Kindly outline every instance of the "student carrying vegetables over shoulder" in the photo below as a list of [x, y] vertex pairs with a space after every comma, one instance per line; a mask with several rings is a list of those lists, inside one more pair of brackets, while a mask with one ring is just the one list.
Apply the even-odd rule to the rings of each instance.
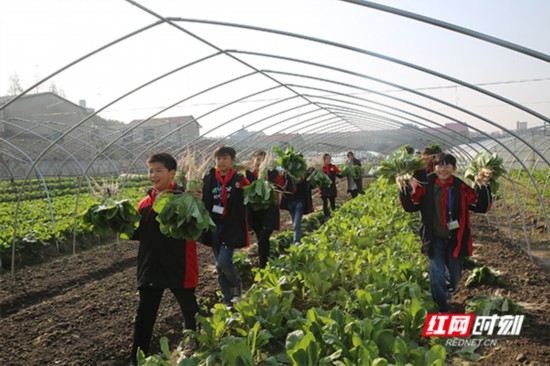
[[224, 146], [217, 148], [214, 152], [217, 167], [212, 169], [205, 176], [203, 180], [203, 200], [216, 226], [215, 232], [205, 231], [199, 241], [212, 248], [216, 262], [219, 282], [223, 297], [223, 303], [227, 306], [232, 306], [232, 300], [241, 296], [242, 288], [241, 279], [233, 261], [234, 249], [242, 248], [249, 245], [249, 239], [248, 226], [244, 201], [244, 187], [251, 183], [241, 174], [236, 172], [233, 167], [237, 151], [230, 147]]
[[[258, 243], [258, 250], [260, 265], [261, 269], [266, 267], [270, 251], [270, 237], [274, 230], [280, 230], [280, 216], [278, 200], [267, 208], [255, 210], [250, 203], [247, 207], [248, 213], [248, 219], [250, 226], [255, 233]], [[284, 188], [285, 183], [278, 170], [263, 168], [266, 164], [266, 152], [262, 150], [258, 150], [253, 155], [253, 166], [246, 170], [246, 178], [252, 183], [262, 178], [280, 187]]]
[[[341, 178], [340, 171], [337, 166], [331, 164], [331, 155], [326, 152], [323, 156], [323, 164], [322, 171], [330, 177], [332, 184], [330, 187], [320, 188], [320, 195], [322, 199], [323, 203], [323, 210], [325, 222], [331, 215], [331, 210], [335, 210], [335, 200], [337, 196], [336, 178], [338, 177]], [[330, 201], [330, 207], [328, 206]]]
[[[400, 202], [405, 211], [410, 212], [421, 211], [421, 223], [420, 232], [422, 243], [422, 252], [428, 255], [429, 259], [430, 285], [433, 299], [438, 306], [440, 312], [445, 313], [449, 312], [448, 299], [456, 287], [461, 277], [462, 269], [462, 257], [472, 256], [472, 237], [469, 214], [469, 210], [481, 213], [487, 212], [491, 205], [491, 193], [487, 185], [490, 181], [480, 174], [476, 178], [476, 190], [471, 188], [453, 174], [456, 170], [456, 158], [450, 154], [444, 153], [434, 158], [433, 163], [435, 174], [428, 175], [426, 185], [415, 182], [413, 190], [407, 183], [405, 190], [400, 190], [399, 196]], [[450, 289], [446, 284], [446, 267], [450, 276]]]
[[[147, 158], [148, 176], [153, 188], [147, 192], [147, 196], [139, 202], [138, 208], [141, 218], [139, 225], [132, 238], [140, 241], [137, 262], [137, 277], [139, 297], [139, 303], [135, 320], [134, 335], [131, 359], [133, 363], [137, 364], [136, 354], [139, 348], [147, 355], [155, 321], [160, 303], [165, 289], [170, 289], [176, 298], [183, 314], [186, 329], [196, 330], [196, 323], [195, 316], [198, 310], [195, 294], [195, 289], [198, 284], [198, 261], [195, 241], [169, 238], [160, 232], [160, 224], [156, 219], [158, 213], [153, 210], [153, 205], [158, 196], [169, 193], [180, 194], [184, 191], [183, 187], [177, 185], [173, 180], [176, 174], [177, 162], [169, 153], [157, 153]], [[184, 353], [192, 353], [196, 347], [196, 341], [192, 339], [185, 344]]]
[[[357, 195], [363, 193], [362, 184], [362, 176], [360, 172], [361, 170], [361, 163], [354, 155], [352, 151], [347, 152], [347, 165], [350, 169], [352, 173], [347, 176], [347, 180], [348, 186], [347, 190], [354, 199]], [[355, 169], [359, 169], [359, 176], [353, 174]]]
[[427, 184], [429, 174], [434, 171], [433, 160], [436, 157], [440, 155], [443, 151], [439, 144], [433, 144], [425, 147], [422, 151], [420, 156], [426, 167], [419, 169], [414, 172], [414, 176], [415, 180], [421, 184]]
[[299, 243], [302, 237], [302, 233], [301, 224], [303, 215], [314, 212], [314, 208], [311, 193], [311, 185], [307, 178], [308, 178], [307, 174], [300, 178], [292, 178], [285, 172], [283, 176], [285, 184], [283, 195], [281, 196], [280, 209], [288, 210], [292, 220], [294, 232], [293, 243]]

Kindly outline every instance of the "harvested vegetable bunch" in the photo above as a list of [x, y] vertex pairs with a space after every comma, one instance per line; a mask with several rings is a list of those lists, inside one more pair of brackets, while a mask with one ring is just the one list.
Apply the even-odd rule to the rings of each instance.
[[415, 152], [415, 150], [413, 146], [409, 144], [404, 144], [406, 145], [402, 145], [400, 148], [401, 151], [405, 151], [410, 154], [414, 154]]
[[318, 169], [314, 169], [310, 175], [309, 174], [308, 180], [313, 188], [327, 188], [332, 186], [332, 182], [328, 175]]
[[486, 266], [481, 266], [483, 267], [478, 267], [473, 270], [471, 275], [468, 278], [465, 283], [465, 287], [473, 287], [482, 284], [489, 285], [506, 286], [507, 284], [506, 280], [502, 277], [500, 273], [494, 271], [490, 268]]
[[425, 150], [431, 151], [433, 155], [434, 154], [442, 154], [443, 152], [443, 148], [438, 144], [433, 144], [426, 146]]
[[357, 165], [352, 165], [350, 168], [350, 166], [346, 164], [346, 165], [342, 167], [341, 172], [340, 174], [345, 177], [349, 177], [350, 176], [355, 179], [360, 179], [362, 174], [362, 170], [361, 166]]
[[192, 192], [187, 192], [182, 194], [166, 193], [159, 195], [156, 199], [153, 205], [154, 211], [158, 213], [156, 219], [160, 224], [160, 229], [163, 234], [174, 239], [197, 240], [204, 230], [215, 230], [216, 227], [202, 201], [193, 196]]
[[273, 205], [277, 205], [277, 197], [274, 185], [273, 183], [263, 178], [259, 178], [251, 183], [250, 185], [244, 187], [244, 205], [250, 205], [254, 211], [266, 209]]
[[387, 159], [381, 162], [380, 166], [377, 170], [377, 174], [390, 180], [395, 180], [396, 176], [400, 176], [399, 188], [403, 191], [406, 187], [408, 181], [410, 181], [415, 170], [425, 168], [425, 164], [420, 157], [413, 154], [409, 154], [404, 150], [400, 151], [397, 151], [389, 155]]
[[122, 239], [129, 239], [133, 234], [138, 225], [140, 219], [140, 215], [132, 202], [128, 199], [121, 200], [117, 201], [107, 198], [102, 203], [93, 205], [79, 215], [85, 225], [91, 226], [92, 232], [100, 237], [112, 232], [120, 233]]
[[268, 153], [264, 158], [258, 169], [258, 179], [254, 181], [249, 185], [244, 187], [244, 205], [250, 205], [254, 211], [266, 209], [273, 205], [278, 205], [277, 197], [275, 185], [267, 179], [268, 167], [271, 161], [271, 157]]
[[187, 191], [200, 191], [202, 188], [202, 178], [209, 165], [210, 161], [208, 157], [201, 156], [194, 151], [188, 148], [184, 155], [179, 159], [178, 164], [179, 169], [177, 175], [178, 180], [184, 185]]
[[305, 159], [301, 153], [294, 152], [294, 148], [291, 144], [284, 153], [279, 147], [274, 147], [273, 150], [279, 157], [278, 162], [279, 166], [280, 166], [288, 172], [289, 176], [297, 180], [301, 178], [305, 175], [307, 169], [307, 165]]
[[476, 178], [480, 178], [483, 180], [489, 180], [489, 186], [492, 194], [494, 194], [498, 191], [499, 187], [498, 179], [502, 174], [506, 172], [502, 164], [502, 159], [495, 153], [491, 154], [487, 152], [482, 152], [476, 156], [474, 160], [469, 163], [464, 173], [464, 177], [467, 181], [478, 183]]

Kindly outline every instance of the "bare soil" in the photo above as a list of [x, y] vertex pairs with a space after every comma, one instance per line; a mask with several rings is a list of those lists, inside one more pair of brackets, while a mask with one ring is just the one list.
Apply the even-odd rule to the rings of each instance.
[[[80, 253], [18, 270], [15, 276], [6, 273], [0, 277], [0, 365], [127, 365], [129, 361], [134, 319], [138, 298], [135, 286], [135, 272], [137, 243], [130, 240], [98, 246]], [[487, 356], [481, 363], [487, 365], [550, 365], [550, 277], [545, 268], [532, 262], [528, 256], [482, 220], [474, 220], [475, 257], [477, 261], [503, 273], [510, 284], [499, 291], [525, 307], [529, 326], [524, 326], [520, 337], [499, 340], [497, 347], [483, 350]], [[161, 304], [152, 342], [152, 352], [159, 353], [159, 337], [167, 336], [173, 349], [181, 340], [182, 318], [174, 298], [168, 291]], [[210, 249], [200, 245], [198, 250], [201, 272], [197, 293], [205, 313], [217, 298], [218, 287]], [[463, 310], [466, 300], [478, 294], [493, 295], [496, 288], [484, 288], [466, 289], [463, 285], [454, 298], [453, 307], [458, 311]], [[284, 228], [290, 228], [289, 216], [285, 214], [283, 218]], [[338, 202], [349, 198], [341, 192]], [[253, 262], [257, 264], [257, 259], [250, 250]]]

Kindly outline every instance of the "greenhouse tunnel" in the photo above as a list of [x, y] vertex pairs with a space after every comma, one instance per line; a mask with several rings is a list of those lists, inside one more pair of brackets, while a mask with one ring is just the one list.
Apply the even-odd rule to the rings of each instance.
[[[12, 205], [12, 222], [3, 221], [3, 245], [14, 271], [17, 246], [37, 240], [31, 233], [23, 233], [21, 214], [26, 196], [47, 198], [49, 226], [56, 227], [57, 215], [50, 199], [50, 189], [67, 189], [78, 194], [72, 215], [85, 209], [78, 197], [88, 197], [101, 179], [114, 180], [122, 189], [136, 176], [146, 174], [145, 158], [154, 152], [167, 151], [179, 158], [191, 150], [206, 158], [221, 144], [237, 149], [239, 163], [250, 160], [254, 150], [293, 146], [311, 162], [319, 162], [324, 153], [333, 154], [335, 162], [342, 162], [350, 150], [373, 170], [363, 174], [372, 175], [377, 164], [402, 145], [409, 144], [418, 150], [436, 142], [457, 157], [460, 170], [481, 152], [497, 153], [503, 159], [507, 174], [501, 178], [501, 189], [491, 212], [485, 215], [487, 222], [503, 232], [537, 260], [550, 265], [550, 233], [548, 204], [550, 200], [550, 119], [544, 105], [527, 105], [520, 96], [522, 92], [540, 90], [548, 96], [550, 78], [537, 80], [516, 72], [513, 63], [519, 60], [548, 75], [550, 56], [526, 47], [436, 19], [365, 1], [341, 1], [339, 7], [353, 7], [359, 17], [376, 13], [411, 28], [411, 34], [389, 34], [401, 40], [405, 53], [392, 52], [391, 46], [381, 46], [367, 33], [363, 42], [352, 36], [355, 29], [342, 27], [348, 34], [332, 38], [330, 32], [310, 30], [298, 34], [296, 27], [274, 28], [216, 20], [185, 18], [186, 14], [152, 4], [128, 0], [124, 4], [135, 18], [131, 28], [113, 34], [66, 64], [58, 62], [53, 72], [14, 96], [0, 98], [0, 180], [9, 193], [4, 201]], [[55, 117], [63, 113], [19, 113], [31, 100], [40, 86], [62, 77], [73, 78], [83, 74], [81, 84], [96, 88], [119, 75], [125, 78], [96, 108], [85, 113], [70, 111], [71, 123]], [[102, 126], [103, 115], [115, 109], [131, 109], [142, 116], [121, 127]], [[483, 105], [491, 105], [521, 121], [528, 121], [532, 127], [525, 129], [503, 124], [496, 116], [485, 112]], [[440, 46], [441, 59], [426, 63], [414, 53]], [[427, 35], [435, 38], [417, 49], [406, 47], [406, 43]], [[117, 59], [123, 64], [110, 70], [100, 68], [102, 64]], [[479, 83], [485, 72], [501, 82]], [[151, 121], [168, 120], [162, 129], [153, 130]], [[493, 66], [502, 63], [504, 70], [501, 74], [491, 74]], [[57, 186], [62, 177], [74, 178], [66, 187]], [[168, 35], [178, 43], [156, 42]], [[190, 117], [175, 123], [169, 118], [183, 115]], [[137, 68], [124, 68], [130, 63], [135, 63]], [[190, 129], [200, 129], [200, 133], [190, 134]], [[518, 87], [518, 92], [506, 88]]]

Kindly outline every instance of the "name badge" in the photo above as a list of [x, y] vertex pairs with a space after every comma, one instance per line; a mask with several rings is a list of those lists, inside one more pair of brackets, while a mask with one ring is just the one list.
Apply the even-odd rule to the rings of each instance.
[[455, 230], [459, 228], [460, 226], [458, 221], [456, 220], [454, 220], [447, 223], [447, 229], [450, 230]]
[[220, 205], [214, 205], [212, 209], [212, 213], [219, 214], [219, 215], [223, 215], [224, 211], [224, 207]]

